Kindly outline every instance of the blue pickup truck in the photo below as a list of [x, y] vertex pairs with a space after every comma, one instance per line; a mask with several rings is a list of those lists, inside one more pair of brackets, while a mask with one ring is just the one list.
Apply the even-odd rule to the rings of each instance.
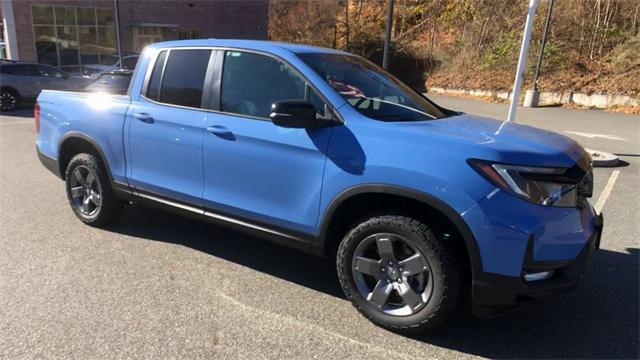
[[440, 107], [374, 64], [358, 56], [330, 49], [274, 42], [209, 39], [158, 43], [147, 47], [138, 62], [126, 95], [46, 90], [40, 94], [35, 110], [38, 155], [44, 166], [65, 181], [69, 203], [76, 216], [87, 225], [102, 226], [117, 216], [124, 204], [143, 203], [195, 216], [336, 261], [338, 278], [346, 296], [364, 316], [384, 328], [403, 333], [434, 329], [463, 304], [482, 317], [499, 315], [543, 297], [575, 287], [593, 250], [599, 248], [602, 219], [587, 202], [592, 192], [592, 162], [589, 154], [576, 142], [558, 134], [526, 126], [467, 115]]

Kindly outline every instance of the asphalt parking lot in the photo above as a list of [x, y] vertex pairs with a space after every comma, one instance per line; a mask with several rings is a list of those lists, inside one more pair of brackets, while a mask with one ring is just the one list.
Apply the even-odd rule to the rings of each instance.
[[[0, 117], [0, 358], [283, 358], [464, 358], [477, 356], [495, 358], [639, 358], [640, 162], [640, 117], [595, 111], [548, 108], [519, 110], [518, 119], [523, 123], [554, 130], [577, 139], [587, 147], [620, 154], [623, 167], [595, 169], [595, 203], [607, 186], [609, 195], [604, 202], [605, 227], [601, 251], [594, 254], [580, 288], [504, 317], [485, 322], [461, 312], [436, 333], [409, 338], [387, 332], [367, 322], [342, 296], [332, 263], [212, 225], [137, 206], [128, 208], [122, 220], [102, 230], [82, 225], [69, 210], [62, 183], [40, 165], [34, 149], [35, 136], [32, 117], [28, 110]], [[507, 105], [482, 103], [471, 100], [432, 96], [443, 105], [476, 114], [504, 119]]]

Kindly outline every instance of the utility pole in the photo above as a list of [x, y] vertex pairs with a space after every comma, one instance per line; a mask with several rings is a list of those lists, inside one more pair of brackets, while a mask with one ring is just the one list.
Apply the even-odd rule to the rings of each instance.
[[533, 27], [533, 23], [536, 9], [538, 4], [538, 0], [530, 0], [523, 36], [515, 78], [512, 92], [513, 96], [510, 104], [507, 122], [510, 122], [515, 120], [516, 109], [519, 101], [520, 92], [527, 58], [529, 44], [531, 39], [531, 35]]
[[387, 0], [387, 16], [385, 34], [384, 45], [383, 60], [382, 67], [387, 70], [389, 67], [390, 45], [393, 19], [394, 0]]
[[119, 11], [118, 0], [114, 0], [115, 23], [116, 29], [116, 38], [118, 50], [119, 66], [120, 69], [123, 69], [123, 58], [122, 53], [121, 38], [119, 22]]
[[537, 64], [536, 66], [534, 79], [532, 87], [532, 91], [538, 91], [538, 81], [540, 73], [540, 70], [544, 54], [545, 47], [551, 18], [553, 6], [554, 4], [554, 0], [549, 0], [549, 5], [547, 14], [545, 22], [545, 26], [540, 50]]

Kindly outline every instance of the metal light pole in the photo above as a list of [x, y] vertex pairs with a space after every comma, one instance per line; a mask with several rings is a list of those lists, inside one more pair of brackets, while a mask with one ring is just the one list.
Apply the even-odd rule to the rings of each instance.
[[120, 69], [123, 69], [123, 59], [122, 52], [121, 39], [119, 21], [119, 11], [118, 0], [114, 0], [115, 21], [116, 31], [116, 38], [118, 50], [119, 66]]
[[394, 0], [387, 0], [387, 16], [385, 34], [384, 45], [383, 60], [382, 67], [387, 70], [389, 67], [390, 45], [393, 19]]
[[538, 0], [530, 0], [525, 26], [522, 43], [520, 51], [516, 74], [513, 89], [513, 96], [510, 105], [507, 121], [508, 122], [514, 121], [518, 102], [519, 102], [520, 90], [523, 78], [530, 40], [533, 27], [533, 22], [536, 9], [538, 4]]
[[554, 2], [554, 0], [549, 0], [549, 5], [547, 14], [545, 22], [545, 26], [539, 55], [538, 60], [535, 71], [534, 81], [532, 87], [533, 92], [538, 90], [538, 81], [540, 72], [541, 64], [543, 59], [547, 36]]

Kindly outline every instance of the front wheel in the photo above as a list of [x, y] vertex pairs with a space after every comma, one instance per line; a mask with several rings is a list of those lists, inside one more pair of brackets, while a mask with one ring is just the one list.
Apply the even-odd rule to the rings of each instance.
[[67, 167], [65, 175], [66, 189], [68, 200], [76, 216], [84, 223], [94, 226], [100, 226], [108, 223], [118, 216], [122, 207], [122, 203], [114, 194], [111, 188], [108, 176], [101, 163], [97, 157], [90, 154], [83, 153], [75, 156], [71, 159]]
[[451, 313], [456, 305], [460, 287], [460, 267], [452, 252], [438, 239], [427, 225], [414, 219], [402, 216], [377, 216], [369, 219], [359, 224], [346, 235], [339, 247], [337, 257], [337, 268], [340, 281], [345, 294], [352, 303], [363, 315], [376, 324], [390, 330], [402, 333], [409, 333], [432, 330], [442, 323]]

